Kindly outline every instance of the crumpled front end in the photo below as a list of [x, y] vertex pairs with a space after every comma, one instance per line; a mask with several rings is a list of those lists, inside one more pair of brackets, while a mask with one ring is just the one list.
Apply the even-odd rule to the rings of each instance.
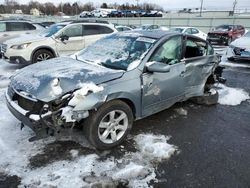
[[89, 111], [95, 109], [100, 105], [106, 100], [105, 92], [102, 86], [98, 86], [93, 83], [87, 83], [83, 84], [82, 83], [80, 88], [72, 92], [69, 92], [58, 98], [54, 100], [49, 102], [45, 102], [38, 100], [34, 97], [24, 92], [20, 92], [9, 86], [6, 96], [7, 106], [14, 116], [22, 122], [22, 126], [25, 125], [29, 126], [36, 134], [35, 137], [30, 139], [31, 141], [50, 136], [59, 134], [63, 129], [69, 129], [74, 127], [78, 123], [89, 116]]

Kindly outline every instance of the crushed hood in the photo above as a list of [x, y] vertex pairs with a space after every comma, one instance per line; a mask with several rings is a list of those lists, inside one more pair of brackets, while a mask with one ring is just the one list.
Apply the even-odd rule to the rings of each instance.
[[81, 83], [89, 83], [89, 82], [97, 84], [97, 85], [105, 82], [119, 78], [123, 75], [124, 71], [122, 70], [115, 70], [103, 67], [99, 65], [91, 64], [76, 60], [69, 57], [59, 57], [32, 65], [26, 67], [22, 69], [15, 75], [11, 78], [10, 87], [14, 88], [16, 91], [23, 92], [27, 93], [37, 99], [43, 101], [48, 102], [55, 99], [59, 97], [59, 96], [51, 96], [51, 85], [53, 80], [57, 78], [60, 80], [60, 86], [62, 89], [60, 96], [70, 91], [72, 91], [79, 88]]

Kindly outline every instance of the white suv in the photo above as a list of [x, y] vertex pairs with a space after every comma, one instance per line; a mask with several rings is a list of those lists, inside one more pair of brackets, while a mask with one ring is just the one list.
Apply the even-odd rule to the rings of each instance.
[[1, 45], [1, 52], [4, 58], [11, 63], [20, 64], [27, 64], [34, 63], [45, 60], [55, 57], [65, 55], [70, 55], [80, 50], [93, 43], [97, 40], [109, 34], [117, 31], [114, 26], [103, 21], [96, 21], [78, 21], [64, 22], [58, 23], [53, 25], [43, 32], [38, 35], [29, 35], [16, 38], [8, 40]]
[[18, 36], [21, 34], [32, 34], [40, 32], [45, 29], [45, 28], [39, 25], [40, 24], [33, 23], [29, 21], [23, 20], [1, 20], [0, 23], [0, 41], [1, 43], [7, 40]]

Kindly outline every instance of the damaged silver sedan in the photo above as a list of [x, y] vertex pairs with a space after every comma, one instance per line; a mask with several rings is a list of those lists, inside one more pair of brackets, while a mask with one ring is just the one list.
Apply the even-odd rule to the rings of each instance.
[[27, 125], [37, 134], [32, 140], [43, 138], [50, 135], [57, 135], [74, 127], [82, 127], [85, 134], [91, 144], [98, 149], [108, 149], [121, 143], [128, 135], [134, 121], [148, 116], [163, 110], [171, 106], [175, 103], [195, 97], [213, 105], [218, 99], [218, 92], [210, 90], [217, 77], [215, 73], [220, 60], [209, 43], [199, 38], [183, 34], [160, 31], [132, 31], [113, 34], [100, 40], [83, 50], [73, 57], [62, 57], [41, 62], [24, 68], [11, 78], [6, 97], [9, 110], [22, 122], [22, 126]]

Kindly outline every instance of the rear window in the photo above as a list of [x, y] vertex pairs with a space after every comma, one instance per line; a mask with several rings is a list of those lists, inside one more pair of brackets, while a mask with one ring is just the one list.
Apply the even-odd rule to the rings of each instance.
[[6, 23], [7, 31], [21, 31], [30, 30], [34, 30], [36, 29], [32, 24], [25, 22], [8, 22]]
[[6, 23], [2, 22], [0, 22], [0, 32], [5, 32], [6, 30]]

